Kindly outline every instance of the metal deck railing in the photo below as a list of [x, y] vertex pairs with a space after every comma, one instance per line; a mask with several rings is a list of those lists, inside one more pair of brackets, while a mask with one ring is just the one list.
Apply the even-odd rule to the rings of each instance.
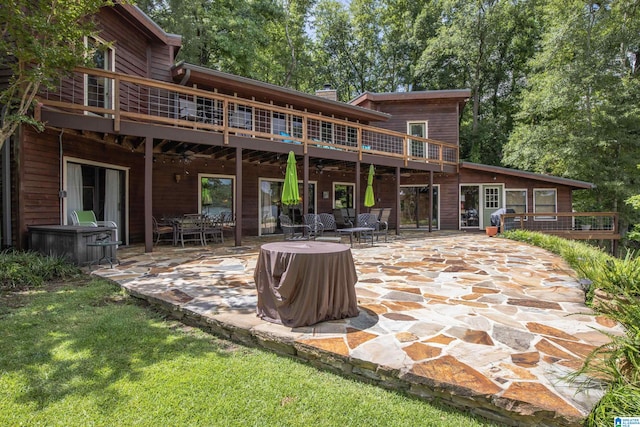
[[409, 135], [359, 123], [259, 102], [165, 82], [89, 68], [78, 68], [69, 76], [64, 77], [52, 88], [42, 90], [38, 100], [42, 105], [80, 114], [94, 113], [114, 120], [114, 129], [118, 132], [122, 120], [139, 121], [222, 133], [226, 144], [230, 135], [260, 138], [291, 144], [302, 144], [306, 148], [312, 146], [324, 149], [356, 152], [360, 154], [365, 153], [403, 159], [406, 166], [409, 161], [431, 163], [441, 166], [458, 164], [459, 152], [457, 145]]

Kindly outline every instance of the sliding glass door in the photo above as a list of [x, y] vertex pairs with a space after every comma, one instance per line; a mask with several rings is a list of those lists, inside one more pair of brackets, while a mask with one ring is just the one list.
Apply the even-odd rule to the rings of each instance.
[[[425, 228], [429, 226], [429, 211], [430, 207], [429, 198], [429, 185], [425, 186], [401, 186], [400, 195], [401, 219], [401, 228]], [[439, 229], [439, 186], [435, 185], [433, 189], [433, 197], [432, 201], [433, 211], [433, 215], [431, 219], [432, 228]]]
[[127, 170], [106, 164], [94, 163], [84, 163], [80, 160], [67, 160], [66, 165], [65, 190], [66, 194], [66, 224], [72, 224], [71, 215], [73, 211], [78, 210], [93, 211], [98, 221], [114, 221], [118, 227], [118, 235], [121, 240], [126, 241], [125, 231], [126, 217], [126, 194]]
[[[279, 219], [281, 214], [287, 215], [296, 223], [303, 223], [302, 203], [291, 206], [285, 206], [280, 202], [284, 180], [265, 179], [261, 179], [259, 183], [259, 221], [260, 235], [278, 234], [282, 232]], [[301, 197], [308, 197], [309, 212], [312, 213], [316, 212], [316, 182], [310, 182], [308, 192], [303, 192], [303, 183], [299, 181], [299, 190]]]

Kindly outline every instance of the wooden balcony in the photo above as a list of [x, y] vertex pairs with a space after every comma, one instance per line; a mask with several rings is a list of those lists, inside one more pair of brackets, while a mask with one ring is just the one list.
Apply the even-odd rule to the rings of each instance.
[[337, 150], [343, 153], [356, 153], [359, 160], [366, 154], [395, 159], [405, 166], [420, 164], [428, 165], [430, 170], [444, 170], [445, 166], [457, 168], [459, 158], [458, 145], [409, 135], [355, 122], [217, 93], [149, 79], [94, 69], [78, 68], [71, 75], [60, 80], [56, 87], [43, 90], [38, 100], [40, 113], [42, 107], [68, 113], [96, 116], [112, 120], [114, 133], [119, 133], [123, 122], [139, 122], [214, 133], [222, 135], [222, 144], [229, 145], [231, 136], [261, 139], [284, 144], [301, 146], [305, 154], [311, 146], [324, 150]]
[[502, 214], [500, 220], [500, 230], [527, 230], [556, 235], [564, 238], [578, 240], [620, 240], [618, 214], [614, 212], [578, 212], [562, 213], [557, 213], [533, 213], [519, 214], [515, 213]]

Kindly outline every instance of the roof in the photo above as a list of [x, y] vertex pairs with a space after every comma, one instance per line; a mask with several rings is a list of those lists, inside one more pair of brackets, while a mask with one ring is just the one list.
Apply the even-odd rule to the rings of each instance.
[[328, 99], [315, 95], [240, 76], [235, 75], [188, 63], [181, 62], [173, 66], [172, 71], [175, 80], [184, 84], [209, 85], [219, 89], [250, 94], [253, 99], [260, 102], [268, 102], [272, 101], [284, 105], [293, 105], [299, 109], [314, 112], [368, 122], [373, 121], [385, 121], [390, 118], [388, 114], [341, 102]]
[[136, 5], [117, 3], [114, 9], [129, 21], [137, 28], [146, 34], [151, 38], [161, 42], [167, 45], [179, 48], [182, 46], [182, 36], [165, 32], [162, 28], [139, 8]]
[[593, 183], [548, 175], [496, 166], [480, 164], [468, 162], [461, 162], [459, 167], [463, 168], [486, 172], [507, 175], [534, 180], [568, 186], [574, 189], [592, 189], [596, 187]]
[[421, 100], [453, 99], [465, 104], [471, 95], [471, 89], [454, 89], [452, 90], [434, 90], [422, 91], [400, 92], [389, 92], [381, 93], [365, 92], [352, 100], [349, 103], [353, 105], [359, 105], [367, 100], [373, 102], [389, 102], [398, 101]]

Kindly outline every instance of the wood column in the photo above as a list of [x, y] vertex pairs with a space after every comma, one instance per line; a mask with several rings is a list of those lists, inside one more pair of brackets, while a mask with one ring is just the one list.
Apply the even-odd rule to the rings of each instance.
[[153, 138], [149, 137], [145, 137], [144, 178], [144, 230], [145, 252], [147, 253], [153, 251], [153, 222], [152, 218], [153, 214], [153, 199], [152, 195], [153, 189]]
[[434, 176], [434, 172], [430, 170], [429, 175], [429, 210], [428, 227], [428, 231], [432, 233], [432, 229], [433, 207], [433, 196]]
[[234, 208], [235, 220], [235, 246], [242, 246], [242, 228], [243, 206], [242, 199], [243, 201], [243, 177], [242, 154], [242, 147], [236, 147], [236, 161], [235, 165], [236, 185], [235, 210]]
[[[360, 213], [360, 209], [361, 179], [360, 174], [361, 166], [360, 161], [357, 161], [355, 167], [355, 191], [354, 198], [355, 218], [357, 221], [357, 218]], [[354, 223], [354, 226], [358, 226], [357, 223]]]
[[401, 171], [400, 167], [396, 167], [395, 170], [396, 192], [395, 205], [395, 215], [396, 231], [396, 235], [400, 235], [400, 227], [401, 215], [400, 208], [401, 204], [400, 193], [400, 189]]
[[309, 203], [309, 156], [307, 152], [303, 156], [303, 204], [302, 209], [303, 221], [304, 219], [304, 215], [308, 213]]

